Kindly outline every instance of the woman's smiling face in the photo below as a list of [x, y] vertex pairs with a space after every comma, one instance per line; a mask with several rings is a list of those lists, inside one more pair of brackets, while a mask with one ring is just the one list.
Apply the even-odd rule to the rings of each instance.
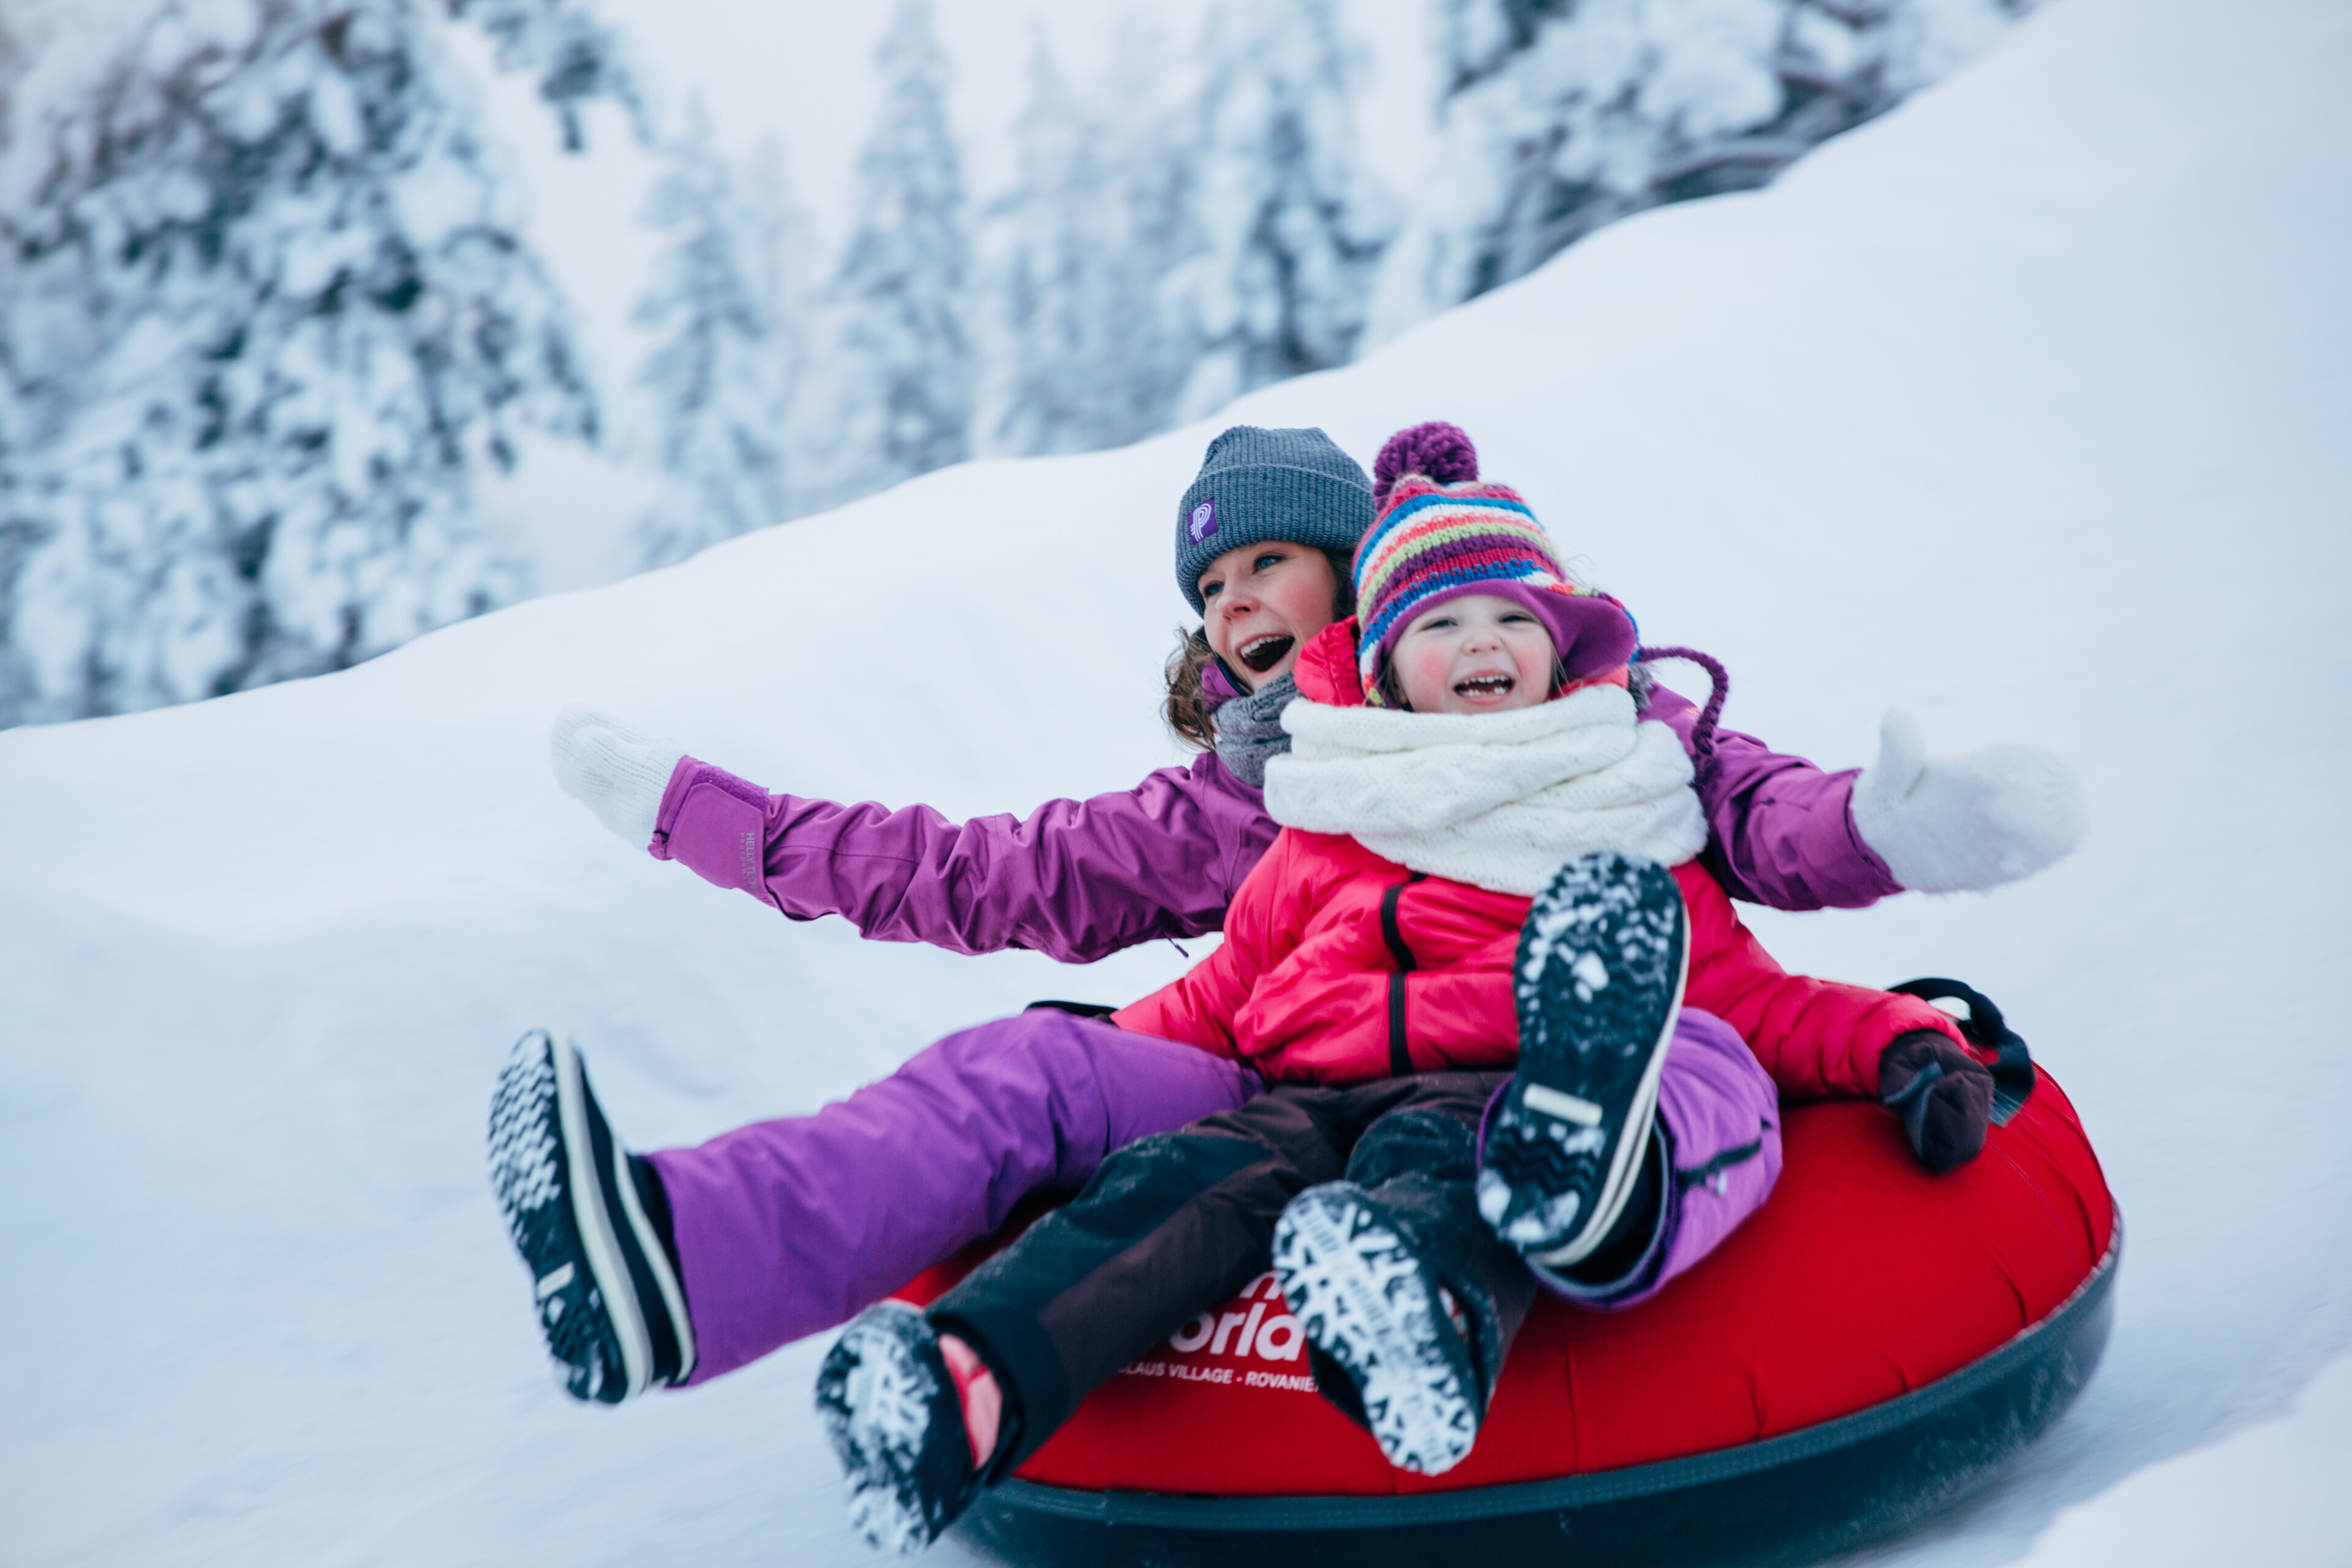
[[1390, 656], [1398, 689], [1413, 712], [1486, 713], [1531, 707], [1545, 701], [1550, 693], [1556, 653], [1550, 633], [1535, 614], [1516, 600], [1493, 595], [1471, 594], [1450, 598], [1411, 620]]
[[1332, 622], [1339, 583], [1331, 561], [1318, 549], [1286, 542], [1272, 542], [1234, 548], [1210, 561], [1196, 583], [1204, 603], [1204, 629], [1211, 647], [1234, 675], [1255, 691], [1290, 670], [1301, 647]]

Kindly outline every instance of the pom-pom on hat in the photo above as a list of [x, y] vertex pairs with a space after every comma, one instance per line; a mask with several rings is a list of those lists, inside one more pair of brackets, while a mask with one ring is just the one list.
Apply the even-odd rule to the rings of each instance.
[[1206, 613], [1197, 581], [1209, 563], [1230, 550], [1280, 540], [1344, 555], [1355, 549], [1374, 512], [1371, 487], [1361, 468], [1319, 428], [1268, 428], [1243, 426], [1228, 428], [1211, 441], [1199, 473], [1181, 500], [1176, 526], [1176, 574], [1180, 589], [1195, 613]]
[[1383, 445], [1374, 461], [1372, 498], [1376, 507], [1385, 503], [1398, 480], [1406, 475], [1420, 475], [1443, 486], [1478, 479], [1478, 462], [1475, 447], [1465, 431], [1446, 421], [1430, 421], [1398, 431]]
[[[1358, 549], [1353, 570], [1360, 621], [1358, 666], [1368, 705], [1391, 705], [1380, 683], [1398, 638], [1413, 618], [1451, 598], [1485, 593], [1515, 600], [1536, 614], [1550, 633], [1564, 680], [1577, 680], [1623, 666], [1633, 655], [1639, 640], [1633, 618], [1614, 598], [1577, 585], [1565, 571], [1545, 530], [1517, 493], [1507, 486], [1477, 482], [1475, 452], [1466, 437], [1452, 426], [1431, 425], [1399, 433], [1383, 449], [1374, 469], [1387, 490], [1381, 510]], [[1448, 483], [1403, 464], [1425, 460], [1462, 478]]]

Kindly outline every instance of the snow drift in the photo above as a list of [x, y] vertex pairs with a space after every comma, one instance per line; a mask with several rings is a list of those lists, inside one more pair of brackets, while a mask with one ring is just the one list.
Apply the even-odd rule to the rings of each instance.
[[[176, 710], [0, 735], [0, 1172], [14, 1286], [0, 1307], [0, 1557], [29, 1563], [860, 1562], [808, 1404], [814, 1342], [698, 1393], [608, 1413], [572, 1407], [547, 1384], [526, 1299], [481, 1178], [481, 1113], [499, 1053], [534, 1022], [579, 1033], [620, 1128], [645, 1147], [816, 1106], [957, 1025], [1041, 995], [1132, 997], [1186, 962], [1165, 945], [1071, 973], [1024, 954], [982, 960], [861, 942], [835, 921], [797, 927], [618, 846], [550, 781], [543, 726], [564, 700], [596, 700], [773, 787], [982, 811], [1126, 784], [1171, 752], [1153, 717], [1157, 667], [1181, 607], [1169, 577], [1169, 512], [1213, 429], [1203, 425], [1118, 453], [945, 469], [831, 516], [736, 541], [669, 572], [471, 621], [350, 672]], [[1360, 456], [1400, 424], [1452, 417], [1656, 642], [1706, 646], [1735, 672], [1730, 722], [1832, 764], [1866, 763], [1883, 709], [1908, 703], [1939, 750], [2011, 740], [2055, 746], [2081, 769], [2095, 814], [2089, 846], [2055, 872], [2001, 894], [1758, 922], [1784, 963], [1857, 981], [1956, 973], [1994, 994], [2082, 1106], [2127, 1215], [2117, 1336], [2100, 1379], [2033, 1458], [1987, 1497], [1895, 1550], [1908, 1562], [2007, 1561], [2069, 1505], [2272, 1415], [2352, 1335], [2352, 1149], [2335, 973], [2351, 921], [2342, 695], [2352, 660], [2336, 599], [2352, 558], [2352, 310], [2340, 286], [2352, 253], [2352, 16], [2324, 0], [2067, 0], [2024, 26], [2008, 51], [1802, 163], [1770, 191], [1645, 215], [1345, 371], [1271, 388], [1232, 417], [1322, 426]], [[2293, 1515], [2262, 1513], [2230, 1537], [2242, 1560], [2289, 1560]], [[2221, 1513], [2246, 1463], [2194, 1466]], [[2315, 1417], [2263, 1428], [2279, 1443], [2340, 1441]]]

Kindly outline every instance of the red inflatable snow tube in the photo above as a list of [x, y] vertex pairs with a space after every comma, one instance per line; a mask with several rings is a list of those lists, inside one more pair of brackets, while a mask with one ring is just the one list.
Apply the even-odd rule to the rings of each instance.
[[[1114, 1377], [1005, 1485], [991, 1490], [961, 1528], [976, 1543], [1019, 1563], [1336, 1561], [1362, 1564], [1521, 1541], [1557, 1555], [1567, 1533], [1580, 1563], [1793, 1559], [1865, 1542], [1948, 1502], [2053, 1420], [2087, 1377], [2105, 1342], [2120, 1232], [2115, 1207], [2074, 1107], [2048, 1075], [1970, 1165], [1934, 1177], [1913, 1163], [1895, 1120], [1874, 1103], [1825, 1102], [1785, 1108], [1785, 1170], [1769, 1202], [1710, 1259], [1639, 1310], [1604, 1315], [1544, 1299], [1523, 1328], [1473, 1456], [1446, 1476], [1424, 1479], [1389, 1467], [1370, 1438], [1313, 1391], [1297, 1331], [1266, 1278]], [[1002, 1237], [919, 1278], [901, 1295], [928, 1301], [976, 1264]]]

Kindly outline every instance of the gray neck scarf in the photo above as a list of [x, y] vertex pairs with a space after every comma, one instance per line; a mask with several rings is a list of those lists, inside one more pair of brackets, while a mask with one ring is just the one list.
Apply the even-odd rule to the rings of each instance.
[[1215, 709], [1213, 718], [1217, 755], [1235, 776], [1254, 787], [1264, 788], [1266, 762], [1289, 751], [1290, 738], [1280, 725], [1281, 711], [1299, 694], [1292, 675], [1288, 673], [1249, 694], [1226, 700]]

